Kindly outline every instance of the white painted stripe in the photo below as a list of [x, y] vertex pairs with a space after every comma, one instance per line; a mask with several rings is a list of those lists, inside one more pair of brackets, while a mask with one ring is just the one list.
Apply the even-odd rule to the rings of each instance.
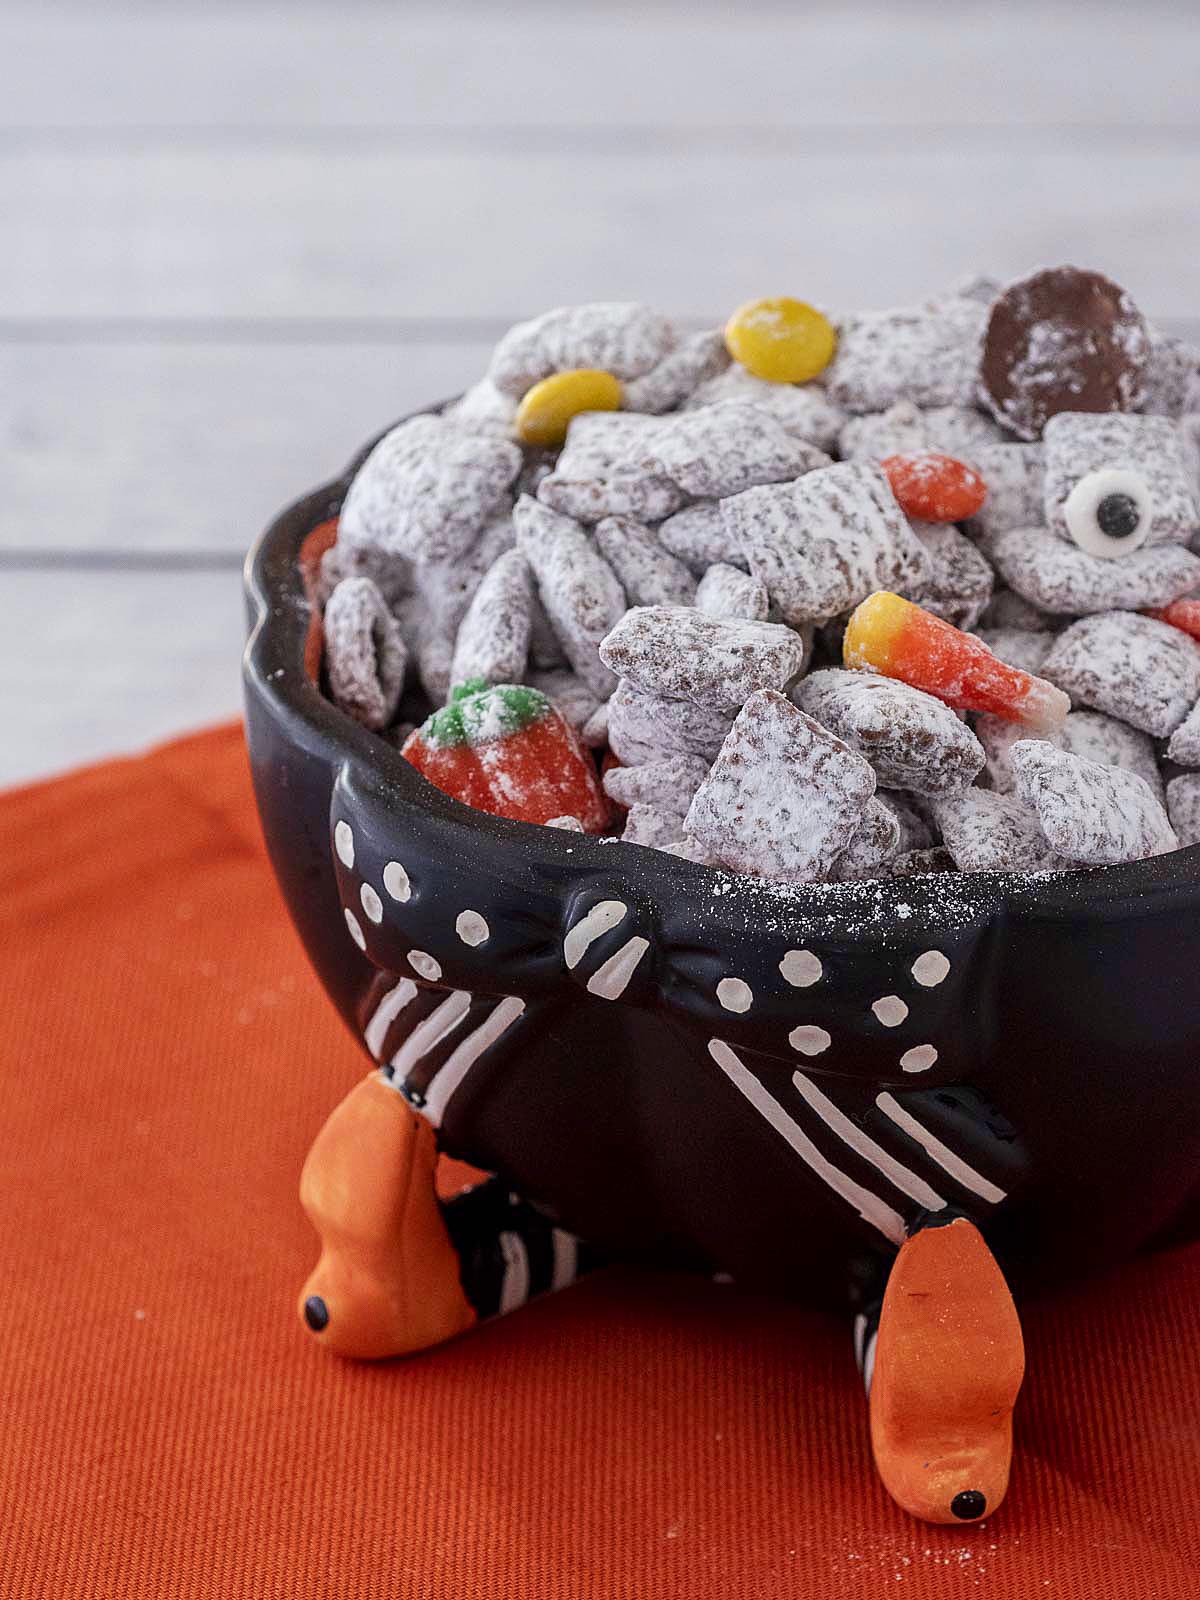
[[616, 900], [604, 900], [592, 907], [568, 932], [564, 940], [563, 950], [565, 963], [568, 969], [574, 970], [590, 945], [603, 934], [618, 924], [628, 912], [628, 906], [623, 902]]
[[739, 1090], [762, 1116], [801, 1157], [814, 1173], [892, 1243], [901, 1244], [905, 1234], [904, 1220], [894, 1209], [828, 1161], [795, 1121], [744, 1065], [731, 1048], [721, 1040], [712, 1039], [708, 1047], [713, 1058]]
[[878, 1328], [867, 1343], [864, 1355], [862, 1374], [865, 1389], [869, 1397], [874, 1372], [878, 1335]]
[[576, 1277], [578, 1268], [578, 1242], [575, 1236], [560, 1229], [554, 1229], [551, 1236], [553, 1257], [552, 1277], [550, 1286], [551, 1290], [559, 1290], [573, 1283]]
[[505, 997], [479, 1028], [460, 1043], [433, 1079], [421, 1112], [435, 1127], [439, 1125], [450, 1100], [476, 1061], [521, 1015], [525, 1008], [525, 1001], [519, 997]]
[[528, 1256], [524, 1241], [515, 1233], [506, 1231], [499, 1234], [499, 1246], [505, 1262], [505, 1270], [498, 1307], [498, 1314], [503, 1315], [525, 1305], [529, 1297], [530, 1273]]
[[364, 1037], [367, 1047], [376, 1059], [380, 1059], [387, 1031], [397, 1015], [408, 1005], [418, 992], [416, 984], [408, 978], [401, 978], [394, 988], [383, 997], [366, 1027]]
[[794, 1085], [806, 1102], [843, 1142], [875, 1167], [899, 1190], [920, 1205], [932, 1211], [943, 1210], [948, 1202], [918, 1175], [893, 1157], [845, 1114], [801, 1070], [793, 1074]]
[[633, 936], [591, 976], [586, 986], [589, 992], [600, 997], [611, 1000], [619, 998], [627, 986], [637, 966], [649, 947], [649, 940], [640, 936]]
[[876, 1105], [903, 1131], [913, 1138], [944, 1171], [964, 1187], [990, 1203], [998, 1203], [1006, 1198], [1006, 1191], [992, 1183], [946, 1146], [905, 1110], [889, 1092], [881, 1092], [876, 1099]]
[[853, 1341], [856, 1366], [861, 1374], [864, 1358], [864, 1342], [867, 1324], [867, 1318], [865, 1314], [859, 1313], [854, 1317], [853, 1328]]
[[469, 1009], [472, 997], [468, 991], [452, 991], [445, 1000], [413, 1030], [392, 1058], [392, 1066], [397, 1079], [403, 1080], [424, 1055], [457, 1026]]

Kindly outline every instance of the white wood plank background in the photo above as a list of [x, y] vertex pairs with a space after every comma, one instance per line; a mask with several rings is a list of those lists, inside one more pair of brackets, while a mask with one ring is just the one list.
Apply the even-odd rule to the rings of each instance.
[[1007, 274], [1070, 257], [1110, 270], [1157, 316], [1192, 317], [1200, 310], [1200, 38], [1193, 5], [788, 5], [422, 4], [280, 5], [183, 0], [126, 7], [0, 3], [0, 597], [3, 601], [1, 783], [56, 770], [236, 710], [240, 619], [236, 567], [243, 548], [277, 505], [339, 468], [356, 444], [392, 417], [469, 382], [505, 323], [550, 303], [600, 296], [649, 298], [687, 317], [715, 318], [750, 293], [786, 289], [838, 306], [904, 300], [982, 266]]

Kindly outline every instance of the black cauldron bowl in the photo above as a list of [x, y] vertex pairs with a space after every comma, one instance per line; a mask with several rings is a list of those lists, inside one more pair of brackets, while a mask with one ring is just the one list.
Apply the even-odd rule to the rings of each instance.
[[350, 721], [323, 697], [305, 658], [311, 619], [298, 559], [305, 537], [340, 509], [351, 471], [293, 504], [265, 532], [246, 563], [250, 629], [244, 669], [248, 745], [266, 845], [292, 917], [319, 977], [351, 1031], [437, 1129], [442, 1148], [487, 1170], [601, 1251], [681, 1262], [816, 1303], [845, 1307], [849, 1287], [891, 1258], [905, 1231], [945, 1207], [978, 1225], [1016, 1291], [1099, 1268], [1155, 1244], [1200, 1236], [1200, 846], [1125, 867], [1036, 875], [943, 875], [834, 885], [780, 886], [700, 866], [658, 851], [495, 818], [466, 808], [430, 786], [387, 741]]

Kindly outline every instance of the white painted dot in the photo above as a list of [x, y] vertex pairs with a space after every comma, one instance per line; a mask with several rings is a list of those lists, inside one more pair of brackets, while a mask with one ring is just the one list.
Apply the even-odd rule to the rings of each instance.
[[831, 1035], [819, 1026], [811, 1025], [801, 1025], [791, 1031], [789, 1041], [794, 1048], [802, 1054], [810, 1057], [818, 1055], [828, 1049], [832, 1042]]
[[399, 862], [391, 861], [384, 867], [383, 880], [385, 890], [397, 902], [407, 902], [411, 895], [411, 884], [406, 870]]
[[441, 964], [431, 955], [421, 950], [414, 950], [408, 953], [408, 960], [413, 969], [421, 976], [432, 982], [440, 979], [442, 972]]
[[817, 983], [823, 975], [823, 967], [819, 958], [812, 952], [806, 949], [787, 951], [779, 965], [780, 973], [788, 983], [796, 987], [807, 988]]
[[363, 883], [360, 889], [360, 900], [364, 911], [369, 920], [375, 924], [380, 924], [383, 919], [383, 906], [380, 897], [371, 884]]
[[930, 1044], [923, 1044], [910, 1049], [903, 1054], [900, 1059], [900, 1065], [905, 1072], [916, 1073], [925, 1071], [932, 1067], [938, 1058], [938, 1050]]
[[468, 909], [459, 914], [455, 925], [458, 936], [468, 946], [475, 947], [487, 941], [490, 936], [490, 928], [484, 917], [476, 911]]
[[334, 835], [335, 849], [339, 858], [347, 868], [353, 868], [355, 860], [355, 843], [352, 829], [346, 821], [340, 820], [336, 823]]
[[366, 951], [366, 940], [360, 924], [354, 914], [349, 908], [345, 908], [344, 914], [347, 927], [351, 936], [360, 949]]
[[899, 1026], [909, 1015], [909, 1007], [902, 999], [894, 995], [887, 995], [875, 1001], [871, 1008], [878, 1021], [884, 1026], [891, 1028]]
[[920, 955], [913, 964], [911, 970], [916, 981], [924, 987], [935, 987], [945, 980], [951, 969], [951, 963], [941, 951], [929, 950]]
[[753, 990], [743, 979], [726, 977], [718, 983], [716, 992], [720, 1005], [728, 1011], [741, 1013], [747, 1011], [753, 1003]]

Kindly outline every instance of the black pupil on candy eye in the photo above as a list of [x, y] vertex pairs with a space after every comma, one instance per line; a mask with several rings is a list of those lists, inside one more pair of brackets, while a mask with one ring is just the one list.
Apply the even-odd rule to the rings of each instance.
[[1137, 503], [1130, 495], [1122, 493], [1112, 493], [1101, 499], [1096, 508], [1095, 516], [1097, 525], [1102, 533], [1113, 539], [1124, 538], [1135, 532], [1140, 520], [1140, 511]]

